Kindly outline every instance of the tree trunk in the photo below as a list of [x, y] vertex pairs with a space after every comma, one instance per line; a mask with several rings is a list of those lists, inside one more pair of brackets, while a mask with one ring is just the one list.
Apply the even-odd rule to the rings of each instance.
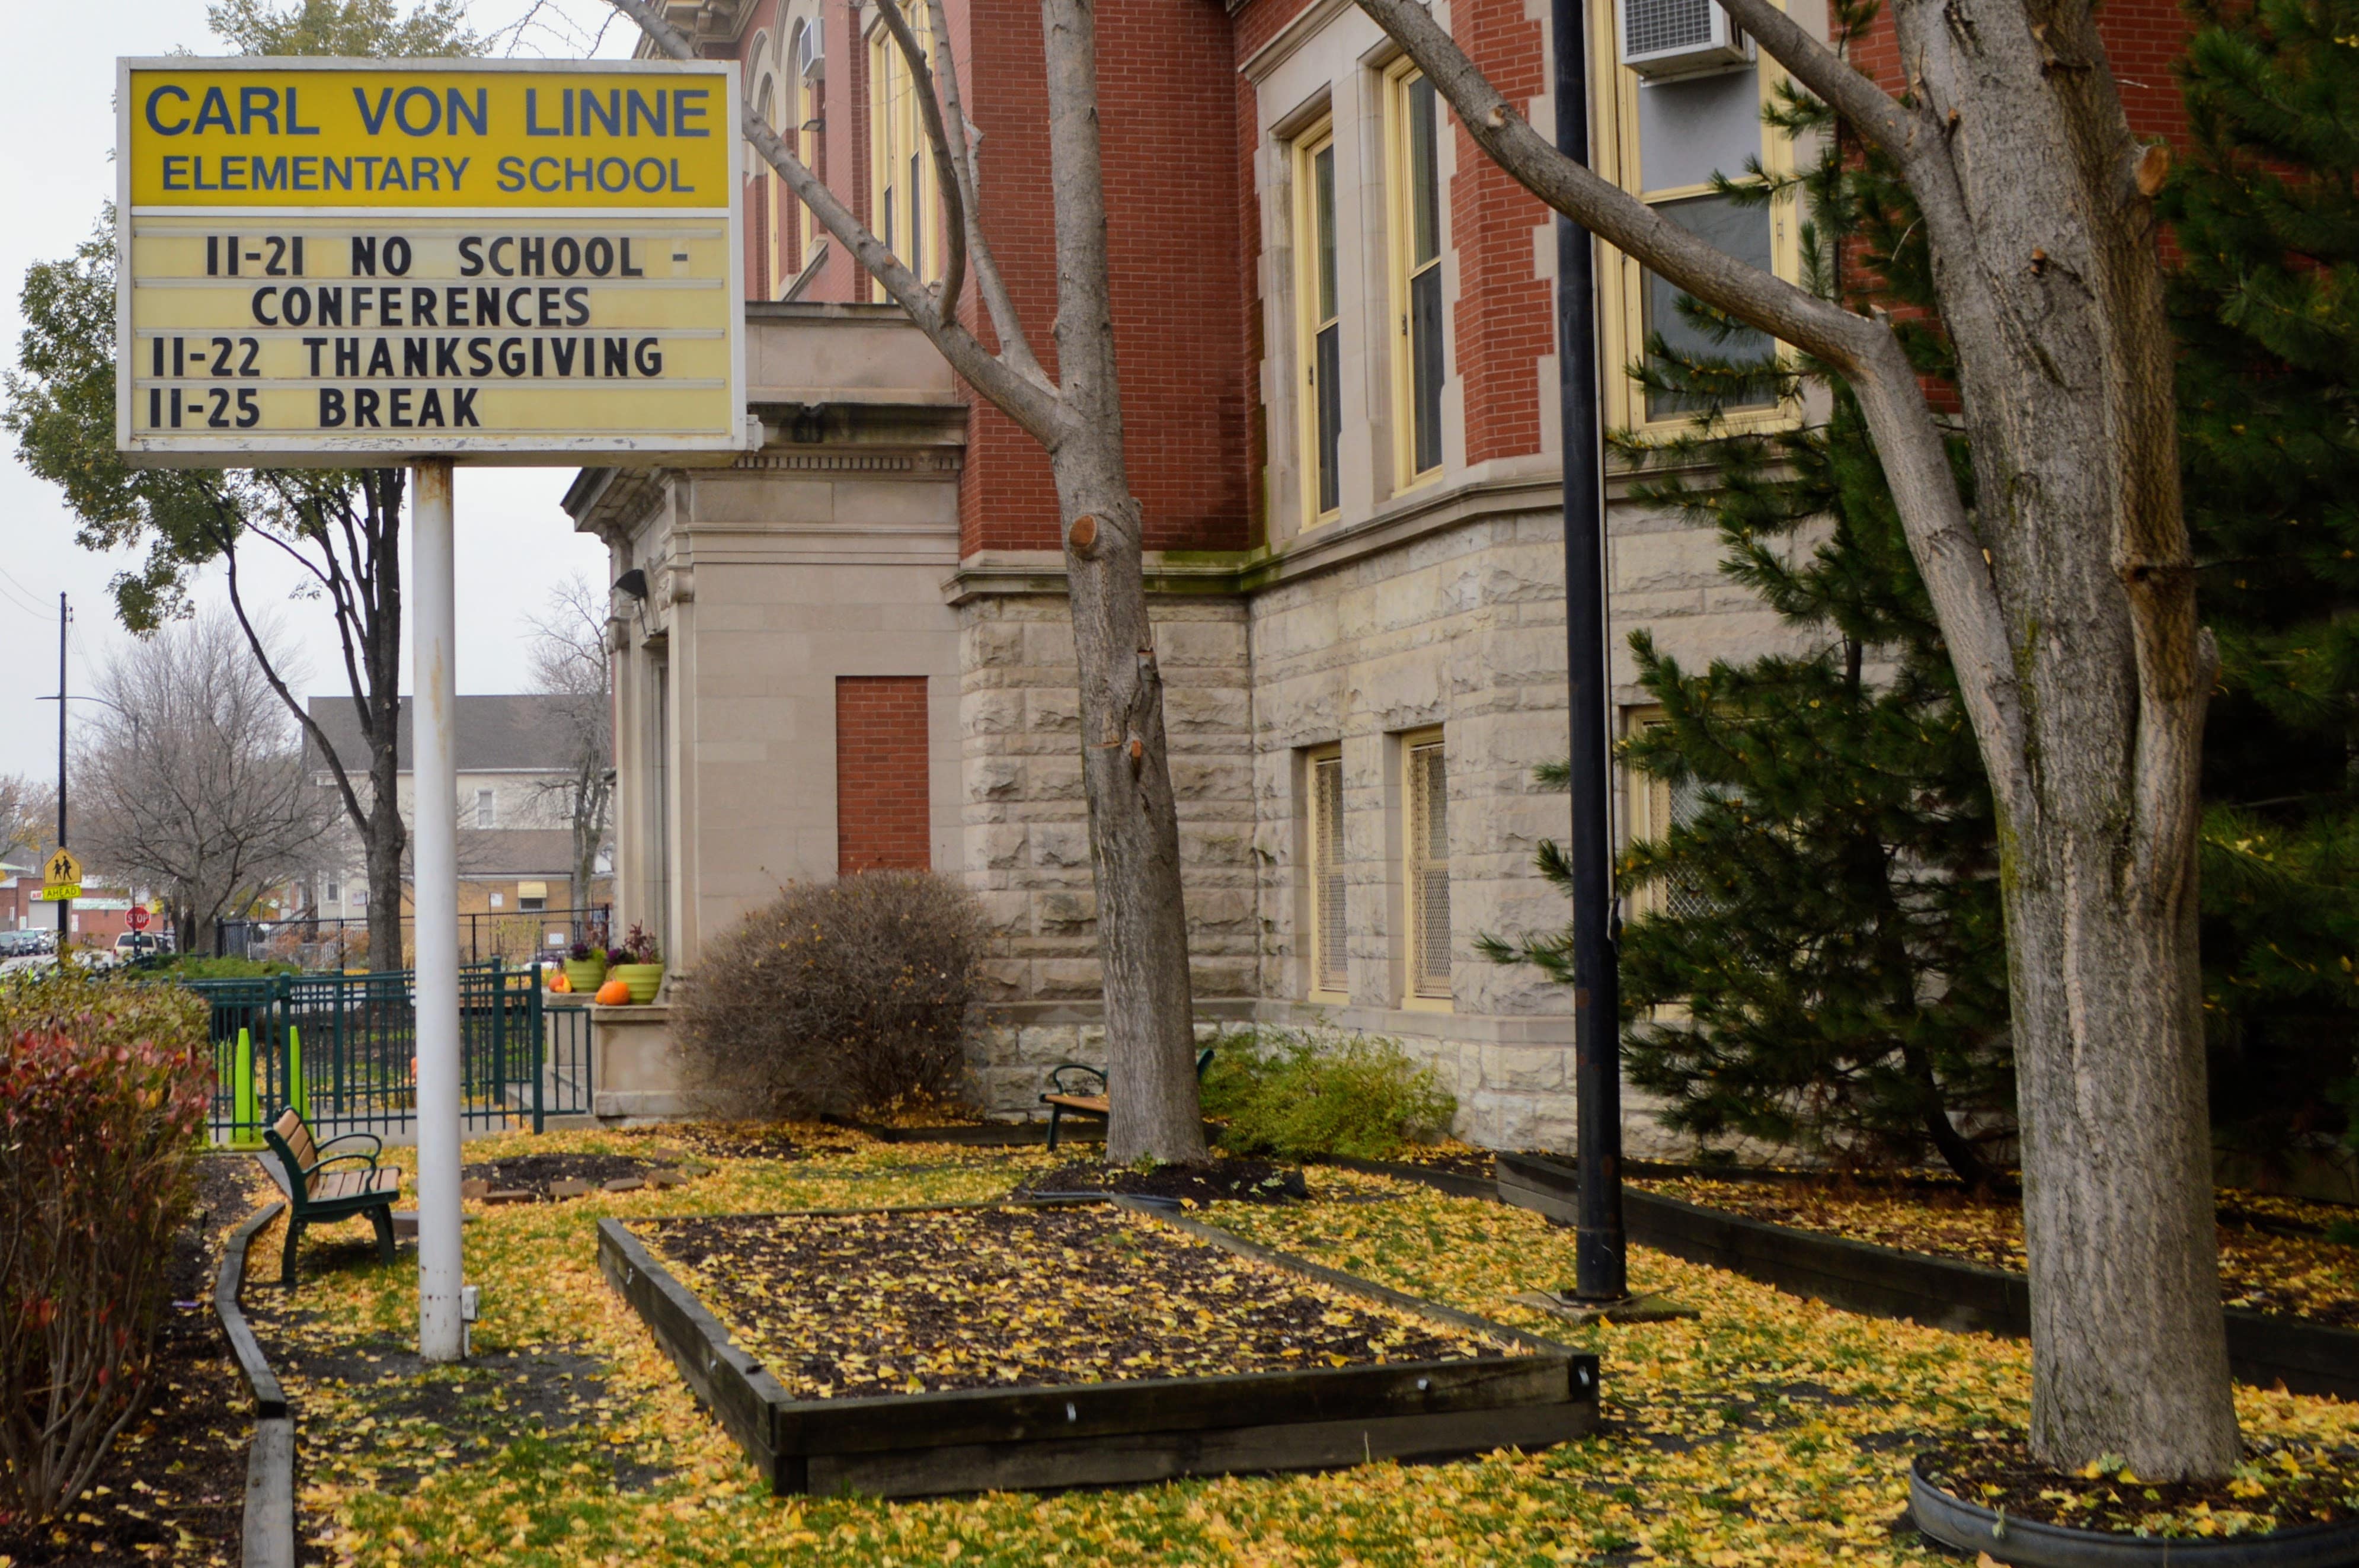
[[1093, 0], [1042, 0], [1060, 290], [1055, 335], [1067, 416], [1049, 453], [1060, 498], [1079, 673], [1084, 785], [1089, 809], [1108, 1046], [1110, 1162], [1199, 1162], [1207, 1156], [1193, 1066], [1192, 1000], [1176, 808], [1168, 766], [1161, 687], [1143, 580], [1143, 514], [1128, 485], [1112, 319], [1099, 132]]
[[372, 758], [371, 779], [374, 798], [370, 805], [364, 851], [369, 891], [367, 965], [372, 971], [389, 972], [407, 968], [402, 937], [402, 899], [407, 831], [399, 815], [395, 783], [395, 757], [389, 752]]
[[1985, 547], [2014, 658], [2020, 729], [1980, 737], [1997, 801], [2025, 1174], [2025, 1226], [2033, 1310], [2033, 1453], [2066, 1469], [2114, 1454], [2151, 1477], [2223, 1475], [2239, 1456], [2218, 1283], [2197, 946], [2196, 840], [2201, 732], [2214, 659], [2195, 618], [2193, 568], [2180, 502], [2172, 361], [2151, 208], [2138, 190], [2139, 162], [2090, 10], [2003, 0], [1903, 0], [1895, 16], [1929, 118], [1944, 117], [1955, 201], [1926, 203], [1943, 321], [1956, 342]]

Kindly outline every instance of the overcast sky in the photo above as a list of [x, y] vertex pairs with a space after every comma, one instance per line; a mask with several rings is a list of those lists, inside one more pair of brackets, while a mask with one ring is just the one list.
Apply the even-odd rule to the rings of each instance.
[[[28, 265], [64, 255], [91, 232], [113, 189], [114, 56], [223, 52], [206, 25], [204, 0], [108, 0], [103, 5], [47, 5], [13, 6], [16, 59], [36, 62], [0, 98], [0, 144], [13, 150], [0, 168], [0, 346], [13, 371], [23, 325], [17, 301]], [[125, 562], [81, 549], [57, 490], [26, 471], [5, 431], [0, 438], [0, 772], [55, 775], [57, 704], [35, 699], [57, 690], [58, 594], [70, 594], [75, 614], [69, 663], [70, 689], [83, 692], [125, 635], [114, 620], [107, 583]], [[458, 482], [458, 687], [462, 692], [521, 691], [528, 686], [528, 613], [540, 609], [551, 586], [577, 571], [596, 579], [607, 570], [603, 546], [574, 532], [558, 503], [574, 470], [461, 469]], [[627, 55], [632, 37], [596, 0], [471, 0], [471, 23], [484, 34], [506, 28], [495, 52], [538, 56]], [[287, 633], [308, 650], [309, 692], [343, 691], [332, 627], [321, 610], [291, 598], [293, 568], [256, 563], [251, 579], [240, 574], [249, 606], [272, 601]], [[217, 573], [199, 583], [200, 604], [227, 602]]]

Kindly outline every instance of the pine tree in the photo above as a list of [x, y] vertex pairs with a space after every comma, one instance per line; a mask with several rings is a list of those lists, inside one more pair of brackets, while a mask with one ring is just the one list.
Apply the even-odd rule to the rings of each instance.
[[2183, 259], [2172, 292], [2180, 339], [2182, 460], [2205, 619], [2220, 641], [2223, 667], [2207, 726], [2202, 935], [2215, 1125], [2225, 1140], [2267, 1155], [2339, 1131], [2358, 1134], [2359, 994], [2359, 0], [2199, 0], [2197, 31], [2181, 73], [2193, 145], [2164, 202]]
[[[1688, 320], [1729, 350], [1717, 357], [1677, 354], [1658, 336], [1634, 375], [1698, 413], [1690, 429], [1668, 442], [1618, 434], [1615, 446], [1634, 466], [1705, 473], [1649, 481], [1633, 492], [1719, 530], [1724, 574], [1763, 597], [1808, 651], [1690, 673], [1642, 632], [1631, 636], [1642, 682], [1665, 716], [1624, 746], [1633, 773], [1666, 782], [1682, 807], [1667, 833], [1632, 846], [1619, 874], [1646, 907], [1622, 934], [1625, 1063], [1632, 1082], [1664, 1098], [1667, 1125], [1708, 1138], [1733, 1134], [1806, 1148], [1852, 1164], [1917, 1162], [1930, 1151], [1969, 1182], [1991, 1180], [2014, 1100], [2006, 1049], [2006, 991], [1992, 805], [1943, 645], [1858, 407], [1842, 381], [1809, 361], [1752, 358], [1734, 324], [1687, 300]], [[1892, 171], [1832, 135], [1801, 178], [1804, 253], [1819, 292], [1903, 308], [1930, 297], [1923, 247]], [[1487, 945], [1497, 959], [1533, 962], [1569, 982], [1569, 934]], [[1821, 411], [1794, 427], [1751, 429], [1726, 410], [1769, 400]], [[1828, 129], [1824, 106], [1790, 93], [1770, 111], [1773, 123], [1796, 135]], [[1767, 201], [1778, 188], [1756, 167], [1719, 189], [1735, 200]], [[1947, 370], [1941, 338], [1921, 320], [1909, 341], [1923, 371]], [[1568, 870], [1552, 844], [1541, 868], [1562, 885]], [[1873, 11], [1858, 5], [1841, 18], [1856, 28]]]

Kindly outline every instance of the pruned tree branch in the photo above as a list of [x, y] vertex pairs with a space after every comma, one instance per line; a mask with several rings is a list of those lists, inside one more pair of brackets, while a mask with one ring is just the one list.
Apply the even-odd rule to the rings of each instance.
[[[1037, 372], [1029, 373], [994, 354], [957, 319], [955, 300], [937, 297], [788, 147], [757, 110], [747, 107], [741, 126], [747, 140], [834, 238], [842, 243], [943, 354], [959, 373], [1035, 438], [1050, 445], [1060, 434], [1061, 418], [1054, 390]], [[698, 60], [693, 45], [669, 24], [651, 0], [610, 0], [671, 59]], [[940, 131], [939, 117], [929, 123]]]
[[[1001, 348], [1002, 357], [1023, 374], [1043, 385], [1050, 384], [1029, 344], [1017, 312], [980, 223], [979, 171], [976, 159], [975, 136], [964, 114], [955, 53], [946, 47], [940, 50], [939, 79], [941, 86], [954, 174], [959, 182], [969, 233], [968, 237], [983, 304]], [[942, 0], [928, 0], [934, 34], [940, 39], [951, 36]]]
[[[1448, 100], [1473, 138], [1506, 172], [1549, 206], [1703, 302], [1820, 359], [1854, 384], [1962, 677], [1962, 687], [1978, 733], [1995, 745], [2014, 748], [2023, 736], [2021, 702], [1999, 599], [1979, 536], [1951, 475], [1942, 432], [1924, 401], [1913, 366], [1886, 321], [1864, 317], [1728, 254], [1558, 150], [1510, 105], [1419, 0], [1357, 0], [1361, 6], [1400, 44]], [[1795, 28], [1779, 41], [1874, 115], [1907, 121], [1899, 107], [1825, 48]], [[2004, 809], [2026, 807], [2018, 779], [1993, 776]], [[1870, 95], [1851, 93], [1845, 77], [1858, 81]]]
[[[944, 275], [936, 290], [945, 314], [954, 317], [964, 283], [968, 227], [965, 196], [954, 165], [930, 64], [897, 0], [875, 0], [880, 16], [899, 49], [911, 73], [912, 86], [948, 210], [944, 225], [946, 254]], [[910, 192], [912, 202], [919, 199], [918, 191]]]
[[1903, 165], [1909, 160], [1916, 126], [1905, 108], [1833, 49], [1810, 34], [1771, 0], [1720, 0], [1723, 9], [1775, 59], [1870, 141]]

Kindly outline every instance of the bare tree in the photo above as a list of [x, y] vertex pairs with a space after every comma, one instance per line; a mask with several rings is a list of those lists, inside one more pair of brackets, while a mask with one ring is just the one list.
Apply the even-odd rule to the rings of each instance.
[[56, 795], [54, 784], [20, 774], [0, 775], [0, 860], [44, 860], [56, 842]]
[[[1046, 449], [1058, 493], [1079, 669], [1083, 768], [1099, 910], [1097, 929], [1113, 1083], [1108, 1159], [1200, 1162], [1205, 1155], [1193, 1060], [1192, 1008], [1175, 800], [1168, 770], [1162, 691], [1144, 589], [1141, 509], [1128, 484], [1110, 291], [1099, 127], [1094, 0], [1042, 0], [1058, 299], [1053, 375], [1033, 351], [983, 230], [975, 156], [941, 0], [928, 0], [932, 49], [921, 47], [899, 0], [876, 0], [878, 14], [906, 60], [943, 193], [945, 264], [941, 281], [929, 287], [850, 212], [750, 105], [742, 123], [747, 141], [970, 384]], [[669, 56], [686, 60], [699, 56], [650, 0], [612, 0]], [[996, 353], [960, 319], [970, 259]]]
[[1943, 428], [1886, 321], [1821, 298], [1719, 251], [1554, 148], [1500, 95], [1418, 0], [1358, 0], [1434, 81], [1481, 148], [1541, 200], [1699, 299], [1819, 358], [1855, 387], [1960, 679], [1999, 811], [2033, 1307], [2033, 1450], [2045, 1464], [2075, 1468], [2110, 1453], [2156, 1477], [2219, 1476], [2239, 1452], [2219, 1298], [2196, 949], [2196, 774], [2215, 652], [2196, 617], [2192, 561], [2180, 499], [2171, 367], [2152, 206], [2169, 156], [2131, 135], [2091, 6], [2026, 0], [1893, 0], [1908, 95], [1895, 99], [1767, 0], [1722, 0], [1734, 20], [1905, 174], [1930, 240], [1941, 319], [1956, 348], [1979, 508], [1968, 508], [1943, 452]]
[[532, 661], [535, 689], [549, 696], [542, 712], [561, 734], [566, 771], [534, 786], [542, 806], [567, 821], [571, 834], [571, 906], [578, 910], [588, 906], [599, 853], [604, 846], [613, 792], [613, 685], [606, 640], [607, 596], [578, 573], [550, 590], [545, 612], [528, 620], [536, 634]]
[[[114, 280], [112, 214], [73, 256], [29, 269], [23, 295], [22, 373], [9, 373], [5, 425], [16, 434], [26, 466], [60, 486], [80, 521], [80, 543], [108, 551], [145, 540], [148, 558], [111, 584], [123, 624], [142, 635], [188, 611], [187, 576], [217, 558], [226, 564], [232, 607], [274, 689], [317, 749], [362, 845], [368, 882], [371, 965], [384, 969], [402, 968], [400, 899], [407, 832], [396, 802], [401, 605], [398, 545], [404, 471], [130, 470], [114, 449]], [[423, 0], [405, 19], [388, 0], [302, 0], [278, 10], [263, 0], [224, 0], [207, 10], [212, 27], [243, 54], [380, 57], [475, 54], [484, 42], [467, 30], [458, 0]], [[243, 594], [240, 568], [256, 552], [279, 554], [295, 566], [303, 596], [325, 604], [333, 619], [365, 759], [341, 757], [272, 661]]]
[[[299, 741], [268, 677], [249, 652], [246, 629], [230, 615], [216, 611], [134, 643], [109, 660], [97, 685], [109, 705], [88, 729], [74, 765], [78, 840], [117, 874], [160, 889], [184, 952], [194, 950], [195, 935], [213, 919], [244, 912], [271, 890], [303, 873], [332, 825], [332, 806], [310, 782]], [[268, 649], [271, 629], [259, 629]]]

